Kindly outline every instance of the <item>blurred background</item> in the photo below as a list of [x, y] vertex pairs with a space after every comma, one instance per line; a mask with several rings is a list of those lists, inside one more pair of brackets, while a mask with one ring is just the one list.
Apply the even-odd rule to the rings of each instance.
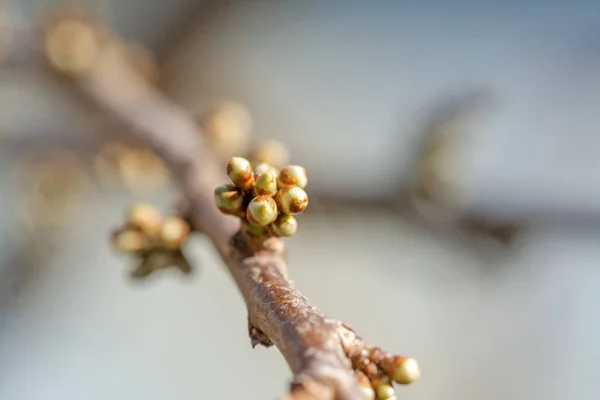
[[[299, 289], [327, 315], [344, 320], [370, 343], [419, 359], [424, 374], [419, 382], [397, 391], [399, 399], [596, 399], [600, 397], [600, 244], [600, 3], [573, 1], [280, 1], [84, 0], [70, 3], [113, 30], [123, 42], [132, 67], [203, 125], [212, 106], [228, 99], [252, 115], [252, 123], [226, 137], [206, 137], [217, 152], [248, 154], [266, 138], [285, 144], [292, 161], [308, 168], [311, 205], [301, 217], [299, 233], [288, 241], [291, 275]], [[4, 0], [0, 1], [0, 400], [220, 398], [273, 399], [285, 392], [291, 375], [277, 349], [250, 348], [243, 302], [214, 249], [203, 236], [194, 237], [184, 250], [197, 269], [190, 278], [166, 269], [139, 283], [128, 278], [132, 260], [114, 254], [107, 238], [132, 202], [143, 200], [167, 210], [177, 197], [169, 172], [152, 151], [128, 138], [126, 128], [80, 95], [69, 79], [51, 72], [16, 44], [28, 43], [27, 34], [49, 11], [61, 16], [61, 3], [48, 0]]]

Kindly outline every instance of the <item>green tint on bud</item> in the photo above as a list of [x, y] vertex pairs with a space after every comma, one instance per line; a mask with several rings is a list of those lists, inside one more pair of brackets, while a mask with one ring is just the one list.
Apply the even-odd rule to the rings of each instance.
[[140, 203], [133, 206], [129, 211], [127, 215], [127, 222], [134, 227], [149, 235], [154, 236], [158, 235], [161, 229], [162, 223], [162, 218], [158, 210], [153, 205], [142, 203]]
[[394, 389], [388, 377], [376, 377], [371, 380], [372, 386], [376, 394], [376, 398], [379, 400], [395, 400], [396, 398]]
[[359, 385], [365, 396], [367, 400], [375, 400], [376, 396], [375, 392], [368, 377], [362, 372], [360, 371], [356, 371], [356, 377]]
[[280, 214], [277, 218], [273, 223], [271, 227], [276, 236], [283, 237], [289, 237], [294, 235], [297, 231], [298, 225], [297, 221], [295, 217], [291, 215]]
[[258, 226], [266, 226], [273, 222], [277, 216], [277, 205], [271, 196], [262, 195], [255, 198], [248, 204], [246, 215], [248, 221], [252, 224]]
[[283, 188], [277, 192], [275, 198], [280, 211], [289, 215], [295, 215], [300, 213], [305, 210], [308, 204], [308, 197], [305, 191], [299, 187], [295, 186], [291, 186]]
[[269, 173], [275, 177], [278, 177], [280, 171], [275, 167], [267, 163], [260, 163], [253, 167], [253, 168], [255, 175], [261, 175], [259, 174]]
[[190, 232], [190, 228], [188, 224], [182, 219], [178, 217], [172, 216], [165, 219], [162, 226], [160, 237], [163, 243], [168, 247], [172, 249], [179, 249], [187, 239]]
[[261, 226], [257, 226], [253, 225], [246, 220], [242, 220], [242, 229], [244, 232], [246, 234], [253, 237], [267, 237], [267, 231], [265, 227]]
[[253, 192], [255, 196], [265, 195], [270, 196], [274, 196], [277, 191], [277, 183], [275, 177], [269, 173], [263, 173], [256, 178], [256, 183]]
[[242, 192], [232, 184], [226, 184], [215, 188], [214, 195], [215, 202], [220, 211], [226, 214], [241, 216], [241, 212], [243, 211], [243, 204], [244, 196]]
[[127, 253], [137, 252], [142, 250], [148, 245], [147, 240], [145, 236], [142, 232], [130, 229], [126, 230], [120, 231], [114, 233], [112, 237], [112, 244], [114, 249], [120, 252]]
[[286, 165], [289, 161], [289, 153], [286, 147], [280, 142], [273, 140], [267, 140], [251, 151], [251, 158], [254, 162], [263, 163], [267, 163], [271, 165], [280, 167]]
[[380, 365], [390, 376], [394, 381], [400, 384], [409, 384], [420, 378], [421, 373], [419, 365], [415, 359], [401, 356], [391, 356], [381, 361]]
[[300, 166], [296, 165], [290, 165], [283, 168], [280, 172], [277, 179], [278, 186], [282, 188], [292, 186], [297, 186], [303, 189], [307, 186], [307, 176], [306, 169]]
[[239, 188], [244, 191], [248, 191], [253, 188], [255, 183], [253, 171], [251, 165], [249, 161], [241, 157], [232, 157], [227, 166], [227, 174], [233, 184]]

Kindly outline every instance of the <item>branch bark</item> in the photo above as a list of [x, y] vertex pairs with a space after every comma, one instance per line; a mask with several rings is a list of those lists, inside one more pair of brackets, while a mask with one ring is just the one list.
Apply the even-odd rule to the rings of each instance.
[[363, 376], [368, 375], [372, 382], [383, 377], [387, 379], [395, 374], [396, 364], [404, 360], [364, 344], [349, 328], [339, 321], [327, 318], [305, 297], [296, 289], [288, 278], [285, 251], [282, 239], [270, 238], [258, 249], [246, 242], [240, 231], [240, 221], [236, 218], [222, 214], [215, 205], [213, 195], [215, 188], [226, 181], [225, 168], [222, 161], [204, 145], [198, 126], [190, 115], [170, 101], [134, 71], [124, 57], [118, 39], [102, 44], [91, 71], [74, 76], [75, 86], [109, 115], [125, 124], [137, 138], [151, 146], [162, 157], [180, 186], [192, 228], [207, 235], [221, 256], [241, 293], [248, 311], [248, 328], [252, 346], [259, 344], [267, 346], [275, 345], [285, 358], [294, 375], [291, 390], [291, 399], [348, 400], [375, 396], [369, 382], [359, 385], [356, 371]]
[[170, 167], [190, 205], [192, 228], [207, 235], [224, 260], [244, 299], [248, 310], [249, 333], [253, 344], [275, 345], [285, 358], [294, 374], [294, 382], [313, 392], [316, 399], [357, 399], [363, 396], [354, 376], [352, 365], [343, 348], [340, 335], [341, 322], [325, 318], [312, 303], [294, 288], [288, 277], [282, 239], [269, 239], [260, 251], [252, 253], [239, 233], [239, 220], [221, 213], [214, 204], [213, 196], [214, 188], [226, 181], [223, 163], [204, 146], [197, 125], [188, 114], [173, 104], [131, 70], [116, 49], [103, 51], [93, 72], [76, 80], [78, 86], [105, 110], [127, 124], [138, 138], [150, 144]]

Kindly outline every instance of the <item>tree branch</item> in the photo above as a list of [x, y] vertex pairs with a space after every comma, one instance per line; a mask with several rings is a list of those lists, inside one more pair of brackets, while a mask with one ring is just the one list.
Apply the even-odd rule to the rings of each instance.
[[255, 254], [246, 245], [239, 234], [239, 220], [221, 213], [214, 204], [213, 195], [214, 189], [225, 181], [223, 163], [204, 147], [196, 124], [190, 116], [164, 98], [161, 94], [138, 77], [119, 56], [117, 52], [106, 51], [101, 56], [93, 73], [77, 80], [79, 87], [103, 108], [127, 124], [140, 139], [148, 142], [164, 159], [178, 180], [184, 195], [192, 206], [190, 218], [194, 229], [207, 235], [219, 252], [239, 288], [248, 308], [249, 329], [254, 343], [275, 344], [291, 367], [297, 383], [312, 381], [320, 383], [319, 398], [354, 399], [361, 398], [361, 392], [353, 373], [350, 361], [344, 352], [338, 330], [340, 323], [326, 318], [302, 295], [293, 286], [287, 277], [287, 268], [281, 239], [269, 239], [262, 250]]
[[[241, 235], [239, 219], [222, 214], [214, 203], [214, 189], [226, 180], [224, 163], [204, 146], [199, 129], [191, 116], [171, 102], [134, 72], [123, 56], [118, 39], [105, 41], [93, 57], [93, 69], [72, 75], [76, 86], [106, 112], [127, 125], [138, 138], [154, 148], [171, 170], [182, 191], [192, 228], [207, 235], [220, 254], [240, 291], [248, 309], [248, 327], [252, 344], [275, 345], [285, 358], [294, 375], [290, 397], [294, 399], [342, 400], [372, 398], [378, 391], [378, 398], [389, 399], [394, 397], [389, 381], [406, 359], [392, 356], [380, 350], [366, 346], [352, 331], [339, 321], [326, 318], [313, 304], [296, 289], [288, 278], [283, 239], [269, 238], [257, 249]], [[369, 375], [370, 380], [387, 377], [389, 390], [383, 394], [366, 382], [359, 385], [358, 374]], [[412, 370], [411, 381], [417, 377]]]

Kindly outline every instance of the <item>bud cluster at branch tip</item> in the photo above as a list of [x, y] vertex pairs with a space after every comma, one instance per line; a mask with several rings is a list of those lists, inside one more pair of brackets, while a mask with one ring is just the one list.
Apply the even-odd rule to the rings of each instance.
[[307, 183], [307, 177], [306, 170], [300, 166], [292, 165], [285, 167], [280, 171], [266, 162], [260, 162], [254, 169], [249, 161], [241, 157], [232, 157], [227, 166], [227, 174], [232, 183], [219, 186], [215, 190], [215, 203], [221, 212], [241, 218], [243, 223], [242, 232], [253, 237], [265, 239], [269, 237], [291, 237], [297, 232], [298, 224], [294, 216], [304, 211], [308, 204], [308, 196], [303, 189]]
[[113, 231], [111, 240], [113, 248], [119, 252], [134, 255], [142, 260], [138, 268], [132, 275], [136, 277], [146, 276], [154, 270], [171, 266], [179, 267], [183, 272], [188, 273], [191, 267], [183, 255], [181, 249], [188, 239], [190, 232], [189, 224], [184, 219], [174, 215], [163, 217], [157, 209], [149, 204], [139, 203], [129, 209], [124, 222], [121, 227]]

